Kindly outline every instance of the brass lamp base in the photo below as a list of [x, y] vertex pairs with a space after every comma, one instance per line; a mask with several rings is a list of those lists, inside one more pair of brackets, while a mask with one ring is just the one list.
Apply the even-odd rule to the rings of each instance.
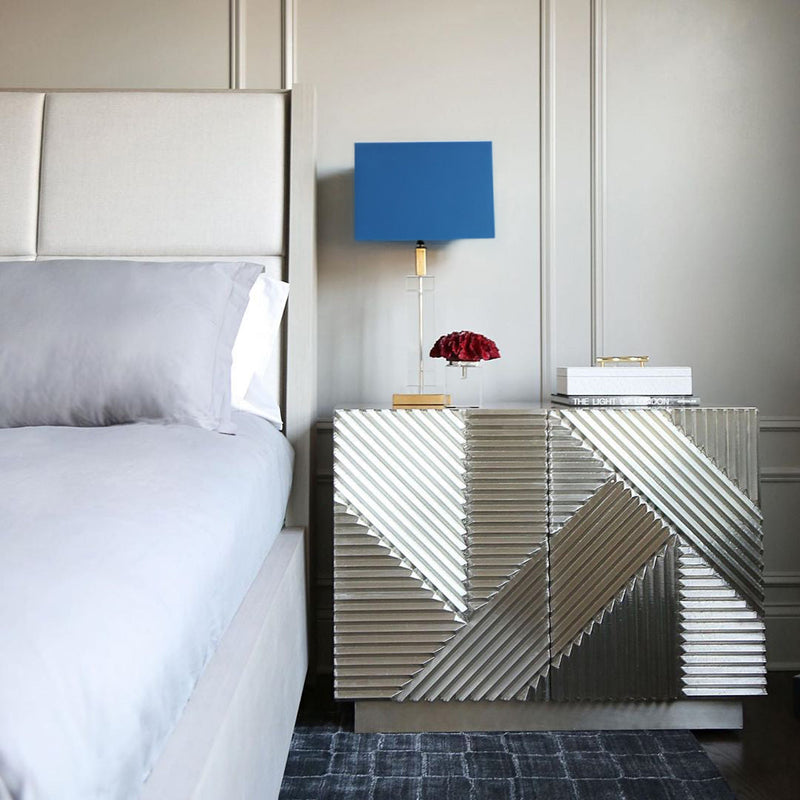
[[420, 393], [408, 394], [401, 394], [395, 393], [393, 396], [393, 409], [442, 409], [451, 404], [451, 395], [447, 394], [424, 394]]

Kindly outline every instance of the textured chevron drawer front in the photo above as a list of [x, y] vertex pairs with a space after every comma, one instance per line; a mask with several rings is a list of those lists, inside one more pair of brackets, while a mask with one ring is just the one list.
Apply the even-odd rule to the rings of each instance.
[[557, 410], [349, 410], [336, 412], [334, 430], [334, 633], [335, 691], [338, 699], [591, 701], [688, 699], [764, 693], [765, 682], [761, 525], [758, 502], [757, 419], [754, 409], [561, 409]]

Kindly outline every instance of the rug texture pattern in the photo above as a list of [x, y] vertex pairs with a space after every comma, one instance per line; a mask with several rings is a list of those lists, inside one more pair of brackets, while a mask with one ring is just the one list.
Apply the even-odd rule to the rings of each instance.
[[599, 732], [356, 734], [332, 725], [296, 727], [279, 800], [523, 800], [733, 800], [734, 795], [691, 733], [684, 731], [625, 731]]

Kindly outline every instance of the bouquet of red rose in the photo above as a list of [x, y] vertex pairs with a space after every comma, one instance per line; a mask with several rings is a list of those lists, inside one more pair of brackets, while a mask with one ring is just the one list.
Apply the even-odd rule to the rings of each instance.
[[500, 353], [494, 341], [480, 334], [467, 331], [460, 331], [441, 336], [435, 343], [430, 352], [430, 357], [437, 357], [444, 358], [451, 362], [475, 362], [500, 358]]

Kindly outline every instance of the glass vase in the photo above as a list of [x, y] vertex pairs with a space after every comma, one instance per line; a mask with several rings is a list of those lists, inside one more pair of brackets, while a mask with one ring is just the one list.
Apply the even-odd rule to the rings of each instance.
[[482, 404], [482, 361], [449, 361], [446, 368], [446, 392], [451, 395], [451, 406], [461, 408], [480, 408]]

